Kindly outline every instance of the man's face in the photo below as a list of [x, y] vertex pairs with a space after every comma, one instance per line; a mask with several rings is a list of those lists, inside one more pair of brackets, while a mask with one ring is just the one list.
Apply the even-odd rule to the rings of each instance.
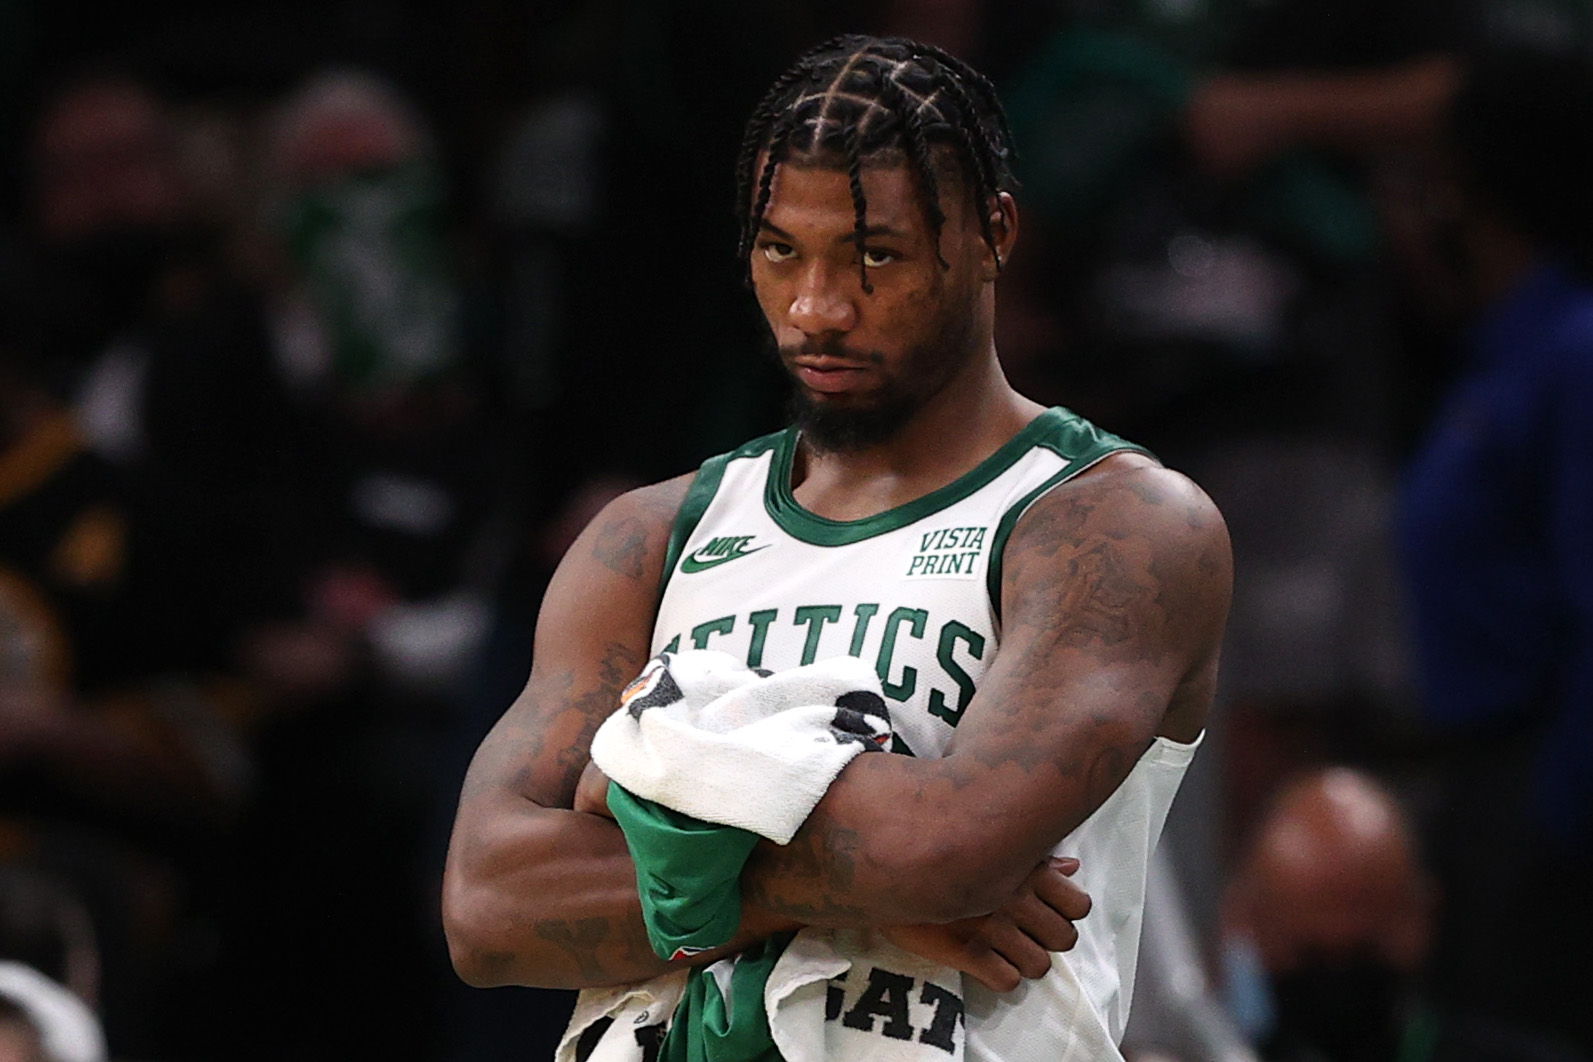
[[[976, 219], [959, 194], [942, 196], [946, 215], [938, 250], [951, 268], [943, 268], [921, 202], [914, 171], [906, 165], [864, 165], [861, 178], [867, 202], [866, 236], [860, 264], [856, 237], [856, 217], [847, 173], [832, 168], [788, 162], [779, 166], [750, 262], [753, 283], [783, 363], [794, 380], [796, 415], [808, 441], [822, 450], [846, 452], [884, 442], [971, 363], [989, 329], [980, 312], [986, 280], [993, 277], [993, 263]], [[866, 270], [873, 291], [865, 292], [861, 279]]]

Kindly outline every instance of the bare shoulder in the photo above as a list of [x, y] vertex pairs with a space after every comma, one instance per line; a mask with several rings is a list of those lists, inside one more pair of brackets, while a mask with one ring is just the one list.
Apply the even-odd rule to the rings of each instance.
[[612, 712], [625, 685], [641, 670], [648, 656], [662, 570], [673, 521], [693, 478], [688, 475], [626, 492], [607, 502], [567, 550], [544, 594], [535, 632], [531, 671], [526, 686], [479, 747], [466, 780], [463, 797], [466, 802], [480, 794], [508, 791], [547, 807], [570, 807], [595, 728]]
[[1198, 543], [1227, 545], [1227, 529], [1214, 502], [1192, 479], [1144, 454], [1130, 451], [1112, 455], [1094, 468], [1043, 496], [1033, 508], [1033, 530], [1054, 526], [1059, 515], [1067, 526], [1113, 533], [1115, 537], [1143, 536], [1166, 545], [1184, 549]]
[[1227, 528], [1214, 502], [1194, 481], [1140, 453], [1121, 453], [1042, 496], [1019, 521], [1007, 548], [1003, 566], [1002, 607], [1005, 622], [1042, 626], [1067, 645], [1109, 656], [1151, 654], [1197, 667], [1214, 658], [1226, 621], [1231, 594], [1232, 560]]
[[566, 564], [581, 566], [591, 562], [624, 579], [642, 580], [651, 575], [656, 586], [674, 520], [689, 489], [694, 476], [688, 474], [625, 492], [609, 502], [588, 525], [566, 556]]
[[1224, 569], [1229, 542], [1225, 523], [1214, 502], [1193, 480], [1143, 454], [1127, 452], [1110, 456], [1098, 466], [1044, 494], [1019, 521], [1009, 548], [1018, 555], [1058, 556], [1088, 547], [1099, 552], [1133, 548], [1148, 550], [1175, 564], [1185, 561]]
[[[604, 506], [575, 540], [560, 563], [546, 591], [538, 621], [535, 648], [536, 664], [590, 661], [616, 641], [630, 648], [629, 656], [645, 650], [656, 611], [663, 570], [673, 523], [693, 479], [688, 475], [624, 492]], [[627, 661], [639, 669], [644, 660]]]

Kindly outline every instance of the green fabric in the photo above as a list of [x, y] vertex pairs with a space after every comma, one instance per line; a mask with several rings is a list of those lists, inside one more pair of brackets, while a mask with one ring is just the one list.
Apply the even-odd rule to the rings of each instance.
[[728, 944], [739, 927], [741, 914], [739, 876], [759, 837], [739, 828], [707, 823], [634, 795], [611, 781], [607, 802], [622, 830], [636, 866], [638, 887], [650, 941], [659, 958], [670, 959]]
[[1363, 259], [1375, 251], [1380, 240], [1374, 211], [1365, 196], [1343, 175], [1321, 159], [1298, 150], [1280, 158], [1255, 177], [1249, 209], [1258, 227], [1287, 245], [1336, 265], [1348, 265]]
[[[656, 955], [667, 959], [727, 944], [739, 929], [741, 911], [738, 877], [759, 836], [738, 828], [707, 823], [630, 793], [617, 783], [609, 783], [608, 806], [621, 827], [637, 869], [638, 887], [649, 938]], [[737, 956], [731, 979], [731, 1000], [728, 1008], [714, 977], [703, 968], [693, 969], [661, 1048], [660, 1062], [783, 1062], [771, 1037], [764, 1008], [764, 988], [769, 975], [794, 933], [762, 940]]]
[[1099, 455], [1126, 445], [1063, 407], [1054, 407], [1043, 412], [977, 466], [950, 483], [919, 498], [881, 513], [855, 520], [833, 520], [811, 513], [795, 499], [792, 475], [798, 444], [798, 432], [794, 427], [776, 435], [773, 462], [765, 486], [765, 510], [783, 531], [802, 542], [827, 547], [850, 545], [909, 525], [963, 500], [991, 483], [1032, 449], [1041, 445], [1072, 461], [1085, 460], [1088, 453]]
[[764, 989], [769, 975], [794, 934], [781, 934], [756, 944], [738, 956], [731, 978], [731, 1000], [728, 1008], [715, 978], [703, 968], [693, 970], [661, 1049], [660, 1062], [782, 1062], [782, 1057], [771, 1037], [764, 1002]]
[[[292, 259], [302, 273], [311, 300], [329, 335], [335, 379], [340, 387], [364, 394], [435, 379], [455, 366], [458, 299], [447, 253], [447, 221], [440, 175], [427, 163], [409, 162], [359, 171], [301, 191], [279, 218]], [[382, 283], [374, 285], [367, 274], [377, 275]]]

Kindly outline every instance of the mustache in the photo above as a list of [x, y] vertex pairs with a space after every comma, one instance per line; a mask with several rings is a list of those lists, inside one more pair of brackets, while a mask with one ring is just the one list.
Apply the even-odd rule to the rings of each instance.
[[782, 360], [788, 362], [798, 357], [832, 357], [862, 364], [883, 365], [885, 358], [880, 351], [863, 350], [846, 346], [839, 336], [830, 335], [822, 337], [807, 337], [801, 344], [779, 346], [778, 351]]

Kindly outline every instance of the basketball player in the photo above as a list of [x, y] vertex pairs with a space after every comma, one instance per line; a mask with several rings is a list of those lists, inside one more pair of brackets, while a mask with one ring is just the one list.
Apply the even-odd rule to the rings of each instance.
[[[456, 970], [470, 983], [589, 987], [645, 980], [668, 968], [648, 947], [625, 838], [601, 812], [601, 780], [587, 765], [591, 735], [650, 656], [665, 649], [712, 648], [774, 671], [849, 653], [877, 665], [902, 755], [863, 755], [846, 767], [788, 847], [762, 843], [744, 872], [740, 946], [798, 926], [883, 928], [897, 944], [966, 972], [968, 1057], [1055, 1057], [1071, 1023], [1120, 1038], [1131, 992], [1147, 861], [1180, 778], [1203, 731], [1230, 594], [1231, 560], [1223, 521], [1200, 489], [1141, 450], [1062, 409], [1045, 409], [1008, 386], [993, 343], [995, 285], [1019, 232], [1004, 115], [988, 81], [953, 57], [912, 41], [845, 37], [812, 51], [777, 80], [750, 120], [739, 167], [744, 254], [753, 287], [795, 388], [795, 425], [705, 463], [698, 473], [623, 495], [596, 518], [564, 558], [543, 603], [528, 686], [481, 745], [465, 780], [444, 880], [444, 917]], [[668, 246], [631, 248], [669, 269]], [[1076, 885], [1047, 857], [1077, 857]], [[1064, 1014], [1065, 982], [1087, 998]], [[1049, 955], [1074, 943], [1069, 970]]]

